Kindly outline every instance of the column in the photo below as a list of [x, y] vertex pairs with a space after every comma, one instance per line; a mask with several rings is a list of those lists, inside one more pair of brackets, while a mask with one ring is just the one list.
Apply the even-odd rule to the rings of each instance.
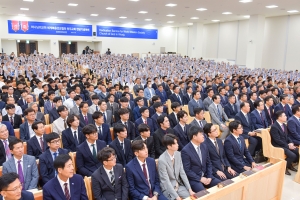
[[246, 67], [252, 69], [256, 68], [260, 68], [262, 64], [262, 58], [263, 50], [264, 36], [265, 16], [259, 15], [251, 15], [249, 20], [248, 37], [247, 52], [246, 63]]
[[188, 56], [190, 56], [192, 58], [198, 58], [203, 57], [203, 33], [204, 25], [201, 23], [195, 23], [190, 27], [189, 28], [189, 32], [188, 51]]
[[50, 42], [50, 50], [49, 52], [53, 54], [55, 57], [60, 57], [59, 52], [59, 43], [57, 39], [51, 39]]

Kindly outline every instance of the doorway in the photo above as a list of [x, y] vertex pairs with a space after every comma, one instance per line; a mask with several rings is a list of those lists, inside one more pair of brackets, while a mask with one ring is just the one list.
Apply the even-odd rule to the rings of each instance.
[[71, 54], [77, 53], [77, 42], [72, 42], [60, 41], [59, 44], [59, 50], [60, 54], [58, 55], [62, 55], [63, 53], [66, 54], [73, 53]]
[[20, 53], [24, 53], [28, 55], [34, 53], [35, 49], [38, 53], [38, 42], [36, 41], [22, 41], [22, 40], [19, 42], [17, 42], [17, 52], [18, 54], [16, 55], [20, 55]]

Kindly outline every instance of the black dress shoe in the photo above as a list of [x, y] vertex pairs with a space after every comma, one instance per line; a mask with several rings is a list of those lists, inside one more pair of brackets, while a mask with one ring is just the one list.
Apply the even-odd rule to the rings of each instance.
[[297, 172], [297, 168], [296, 170], [293, 166], [291, 166], [287, 168], [290, 169], [292, 171]]
[[289, 169], [286, 169], [285, 174], [287, 175], [291, 175], [291, 173], [287, 170]]

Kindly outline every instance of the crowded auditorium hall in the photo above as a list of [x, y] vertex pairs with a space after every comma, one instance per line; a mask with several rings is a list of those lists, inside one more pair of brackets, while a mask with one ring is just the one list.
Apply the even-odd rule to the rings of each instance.
[[109, 1], [55, 0], [48, 1], [30, 0], [1, 0], [0, 8], [0, 65], [0, 200], [254, 200], [300, 200], [300, 165], [299, 161], [300, 129], [300, 73], [298, 69], [300, 60], [299, 51], [300, 4], [296, 1], [262, 0], [185, 0], [113, 0]]

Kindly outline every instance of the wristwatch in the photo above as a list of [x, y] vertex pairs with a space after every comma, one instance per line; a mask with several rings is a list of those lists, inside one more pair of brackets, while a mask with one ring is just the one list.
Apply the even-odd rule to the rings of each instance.
[[158, 192], [154, 192], [153, 195], [158, 197], [159, 195], [159, 193]]

